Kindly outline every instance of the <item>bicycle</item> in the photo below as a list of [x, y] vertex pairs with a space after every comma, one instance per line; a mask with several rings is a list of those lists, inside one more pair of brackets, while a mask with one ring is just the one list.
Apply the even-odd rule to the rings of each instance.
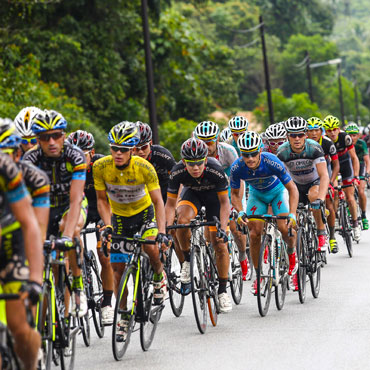
[[[103, 299], [103, 286], [99, 271], [97, 260], [93, 251], [87, 249], [87, 240], [86, 235], [90, 233], [96, 233], [100, 228], [87, 228], [80, 231], [83, 238], [84, 247], [84, 257], [82, 267], [82, 271], [88, 306], [88, 310], [90, 310], [96, 332], [99, 338], [104, 338], [104, 326], [102, 322], [102, 315], [101, 306]], [[87, 322], [85, 317], [81, 318], [82, 332], [85, 345], [89, 347], [90, 341], [89, 316], [87, 313]]]
[[[56, 366], [60, 365], [62, 370], [72, 370], [74, 367], [76, 340], [76, 336], [80, 330], [78, 320], [69, 313], [65, 318], [65, 311], [66, 309], [64, 296], [67, 291], [72, 294], [71, 283], [67, 273], [64, 258], [63, 251], [60, 251], [58, 259], [53, 259], [52, 253], [54, 246], [54, 240], [46, 240], [44, 243], [45, 262], [44, 269], [44, 278], [42, 290], [42, 298], [37, 307], [36, 320], [37, 329], [40, 333], [42, 337], [42, 342], [41, 347], [43, 351], [46, 369], [50, 369], [52, 360]], [[81, 267], [80, 250], [79, 240], [75, 237], [73, 249], [76, 249], [77, 263]], [[52, 265], [58, 266], [58, 281], [55, 285], [54, 276], [52, 269]]]
[[[317, 298], [319, 294], [321, 281], [321, 269], [323, 260], [322, 253], [318, 251], [318, 243], [316, 223], [313, 215], [309, 206], [299, 202], [297, 210], [297, 224], [298, 224], [296, 252], [298, 257], [298, 267], [297, 274], [299, 299], [302, 304], [305, 302], [306, 296], [306, 288], [307, 276], [309, 277], [311, 288], [311, 292], [314, 298]], [[321, 212], [323, 220], [325, 219], [325, 211], [321, 207]]]
[[[129, 344], [131, 335], [135, 328], [136, 323], [140, 323], [140, 340], [141, 346], [144, 351], [148, 350], [154, 338], [156, 330], [164, 305], [153, 306], [153, 271], [148, 256], [142, 249], [141, 245], [156, 245], [156, 240], [142, 239], [140, 234], [136, 234], [131, 238], [125, 237], [118, 235], [113, 235], [112, 240], [111, 249], [131, 254], [131, 260], [127, 265], [120, 281], [115, 305], [112, 336], [112, 345], [113, 355], [116, 361], [121, 360], [125, 353]], [[126, 336], [119, 335], [116, 331], [120, 320], [124, 320], [128, 322]]]
[[[284, 305], [288, 283], [289, 259], [286, 245], [278, 228], [277, 220], [288, 220], [289, 216], [276, 216], [266, 214], [262, 215], [256, 215], [250, 216], [250, 218], [265, 221], [264, 226], [264, 232], [260, 249], [258, 267], [256, 272], [257, 286], [257, 300], [259, 313], [263, 318], [268, 312], [272, 294], [272, 287], [274, 287], [275, 299], [275, 303], [278, 310], [282, 309]], [[291, 228], [288, 233], [291, 235]]]
[[203, 231], [203, 226], [215, 226], [218, 228], [219, 223], [216, 216], [214, 221], [205, 221], [205, 210], [203, 207], [195, 218], [188, 224], [178, 224], [167, 227], [167, 230], [185, 228], [191, 228], [190, 272], [191, 278], [191, 290], [194, 313], [198, 329], [202, 335], [206, 332], [207, 322], [207, 306], [210, 317], [213, 327], [217, 325], [218, 315], [220, 312], [220, 308], [217, 291], [218, 289], [218, 277], [213, 248], [206, 241]]

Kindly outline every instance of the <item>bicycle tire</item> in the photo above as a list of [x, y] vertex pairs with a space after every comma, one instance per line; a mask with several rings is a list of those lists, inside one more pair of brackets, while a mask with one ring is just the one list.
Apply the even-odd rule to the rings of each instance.
[[183, 310], [184, 303], [185, 297], [181, 293], [181, 283], [180, 279], [181, 269], [181, 265], [175, 252], [174, 248], [170, 248], [167, 261], [167, 277], [169, 288], [169, 296], [171, 308], [173, 313], [176, 317], [180, 316]]
[[203, 261], [201, 261], [202, 255], [199, 246], [192, 245], [190, 263], [191, 285], [191, 289], [194, 314], [198, 329], [202, 335], [205, 333], [207, 325], [207, 286], [205, 278], [205, 272], [202, 267]]
[[89, 312], [87, 312], [84, 316], [80, 318], [80, 323], [81, 331], [83, 338], [84, 343], [86, 347], [89, 347], [91, 342], [90, 323]]
[[[127, 349], [134, 326], [136, 314], [136, 297], [134, 297], [135, 287], [139, 282], [136, 281], [138, 277], [137, 274], [137, 268], [131, 264], [126, 267], [121, 279], [116, 300], [112, 331], [112, 347], [113, 355], [116, 361], [120, 361], [123, 357]], [[128, 321], [127, 334], [125, 340], [117, 336], [117, 324], [121, 319], [121, 315], [127, 315]], [[124, 305], [124, 298], [126, 301], [126, 309], [120, 308]], [[127, 294], [123, 294], [126, 292], [127, 290]]]
[[307, 244], [306, 240], [305, 231], [303, 227], [299, 227], [297, 234], [296, 254], [297, 254], [299, 262], [297, 271], [298, 293], [300, 303], [302, 304], [305, 302], [306, 296], [307, 271]]
[[259, 312], [262, 317], [266, 316], [268, 311], [271, 299], [272, 277], [272, 263], [271, 256], [272, 258], [271, 245], [271, 237], [267, 235], [264, 235], [260, 250], [259, 257], [259, 262], [257, 272], [257, 298], [258, 308]]
[[318, 247], [318, 242], [314, 230], [311, 229], [309, 235], [308, 249], [309, 263], [309, 276], [311, 288], [312, 295], [314, 298], [318, 298], [320, 290], [321, 276], [321, 264], [320, 255], [321, 253], [317, 251]]
[[254, 267], [250, 252], [250, 236], [248, 227], [246, 227], [246, 252], [249, 263], [249, 269], [246, 278], [248, 281], [252, 280], [254, 269]]
[[207, 273], [206, 274], [208, 281], [208, 293], [207, 302], [208, 310], [211, 322], [213, 326], [217, 326], [218, 319], [218, 315], [220, 312], [220, 306], [218, 298], [218, 281], [217, 272], [211, 260], [213, 258], [210, 254], [214, 252], [208, 250], [207, 254], [204, 256], [205, 260], [204, 265], [206, 268]]
[[352, 258], [353, 254], [352, 242], [352, 238], [349, 219], [346, 208], [343, 203], [341, 206], [340, 204], [340, 215], [342, 231], [342, 236], [346, 245], [348, 253], [350, 258]]
[[76, 351], [76, 338], [77, 330], [76, 332], [77, 319], [74, 317], [70, 316], [69, 331], [71, 331], [71, 328], [74, 329], [75, 333], [69, 335], [69, 340], [68, 347], [66, 348], [60, 348], [59, 351], [60, 361], [60, 365], [62, 370], [73, 370], [74, 368], [75, 359]]
[[[283, 246], [281, 246], [281, 252], [279, 266], [278, 270], [277, 283], [275, 286], [275, 303], [278, 310], [282, 310], [283, 306], [284, 306], [287, 288], [288, 282], [288, 274], [289, 264], [285, 250], [283, 250]], [[275, 248], [278, 248], [276, 241], [275, 243]]]
[[46, 369], [50, 369], [52, 360], [53, 350], [53, 329], [52, 300], [51, 290], [47, 282], [44, 282], [42, 295], [43, 299], [41, 300], [38, 308], [37, 325], [37, 329], [41, 336], [41, 348], [43, 352], [43, 358]]
[[240, 304], [242, 298], [243, 290], [243, 279], [240, 261], [239, 260], [239, 251], [237, 245], [233, 239], [228, 243], [230, 258], [231, 272], [230, 281], [230, 287], [231, 293], [233, 300], [236, 305]]
[[90, 289], [91, 297], [93, 297], [93, 301], [91, 303], [92, 309], [91, 307], [92, 316], [96, 333], [99, 338], [103, 338], [104, 336], [105, 326], [103, 325], [102, 318], [101, 306], [103, 299], [103, 289], [102, 282], [100, 277], [99, 270], [95, 254], [91, 251], [89, 251], [89, 256], [91, 271], [91, 280]]

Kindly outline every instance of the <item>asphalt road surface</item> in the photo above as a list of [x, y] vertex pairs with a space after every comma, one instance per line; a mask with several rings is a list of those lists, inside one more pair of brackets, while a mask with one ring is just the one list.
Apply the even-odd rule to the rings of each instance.
[[[173, 315], [168, 300], [152, 345], [148, 352], [143, 352], [140, 345], [139, 332], [132, 333], [129, 347], [122, 361], [116, 362], [113, 357], [111, 346], [111, 328], [107, 326], [103, 340], [96, 336], [91, 320], [91, 347], [85, 348], [81, 334], [78, 338], [75, 369], [151, 369], [177, 369], [222, 369], [282, 369], [286, 370], [301, 369], [370, 369], [370, 284], [368, 275], [370, 270], [370, 231], [362, 231], [362, 238], [360, 244], [354, 244], [354, 257], [349, 258], [341, 237], [337, 236], [340, 250], [338, 254], [328, 256], [328, 264], [322, 269], [320, 294], [317, 299], [313, 299], [308, 282], [306, 302], [302, 305], [299, 301], [298, 294], [288, 290], [284, 309], [277, 311], [273, 296], [268, 314], [264, 319], [258, 313], [257, 300], [250, 292], [251, 281], [245, 282], [242, 301], [239, 306], [233, 306], [233, 312], [219, 316], [217, 327], [212, 327], [210, 321], [204, 336], [199, 333], [194, 319], [191, 295], [186, 297], [182, 315], [178, 319]], [[91, 237], [89, 246], [94, 244]]]

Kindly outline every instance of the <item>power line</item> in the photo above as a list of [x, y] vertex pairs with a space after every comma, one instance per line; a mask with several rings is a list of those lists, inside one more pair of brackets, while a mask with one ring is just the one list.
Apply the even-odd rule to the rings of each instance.
[[235, 45], [235, 47], [240, 48], [246, 48], [251, 46], [259, 42], [260, 40], [258, 39], [256, 39], [252, 41], [242, 45]]

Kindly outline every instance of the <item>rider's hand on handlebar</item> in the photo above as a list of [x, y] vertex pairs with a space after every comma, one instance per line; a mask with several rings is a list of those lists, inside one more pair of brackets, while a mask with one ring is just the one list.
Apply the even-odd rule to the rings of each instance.
[[245, 211], [240, 211], [238, 215], [237, 222], [240, 225], [245, 225], [243, 226], [247, 225], [248, 221], [247, 215]]
[[289, 219], [288, 224], [288, 228], [291, 228], [296, 226], [296, 218], [295, 214], [291, 213], [288, 215]]
[[107, 242], [111, 240], [111, 236], [113, 235], [113, 227], [110, 225], [109, 225], [102, 227], [100, 230], [100, 234], [104, 242]]
[[218, 229], [217, 233], [217, 237], [216, 237], [218, 242], [220, 242], [227, 243], [228, 241], [228, 236], [226, 232], [222, 229]]
[[23, 297], [23, 293], [25, 293], [24, 299], [25, 298], [29, 300], [29, 301], [32, 305], [36, 305], [39, 301], [41, 297], [42, 293], [42, 286], [38, 283], [34, 281], [29, 281], [24, 285], [20, 288], [21, 297]]
[[57, 250], [66, 251], [71, 248], [73, 247], [73, 241], [71, 237], [65, 236], [63, 236], [54, 240], [54, 246]]
[[315, 201], [310, 204], [310, 207], [313, 209], [319, 209], [324, 205], [324, 201], [320, 199], [316, 199]]
[[158, 233], [157, 237], [156, 238], [156, 242], [160, 245], [161, 249], [165, 251], [166, 250], [171, 247], [173, 240], [171, 235], [169, 235], [162, 233]]

